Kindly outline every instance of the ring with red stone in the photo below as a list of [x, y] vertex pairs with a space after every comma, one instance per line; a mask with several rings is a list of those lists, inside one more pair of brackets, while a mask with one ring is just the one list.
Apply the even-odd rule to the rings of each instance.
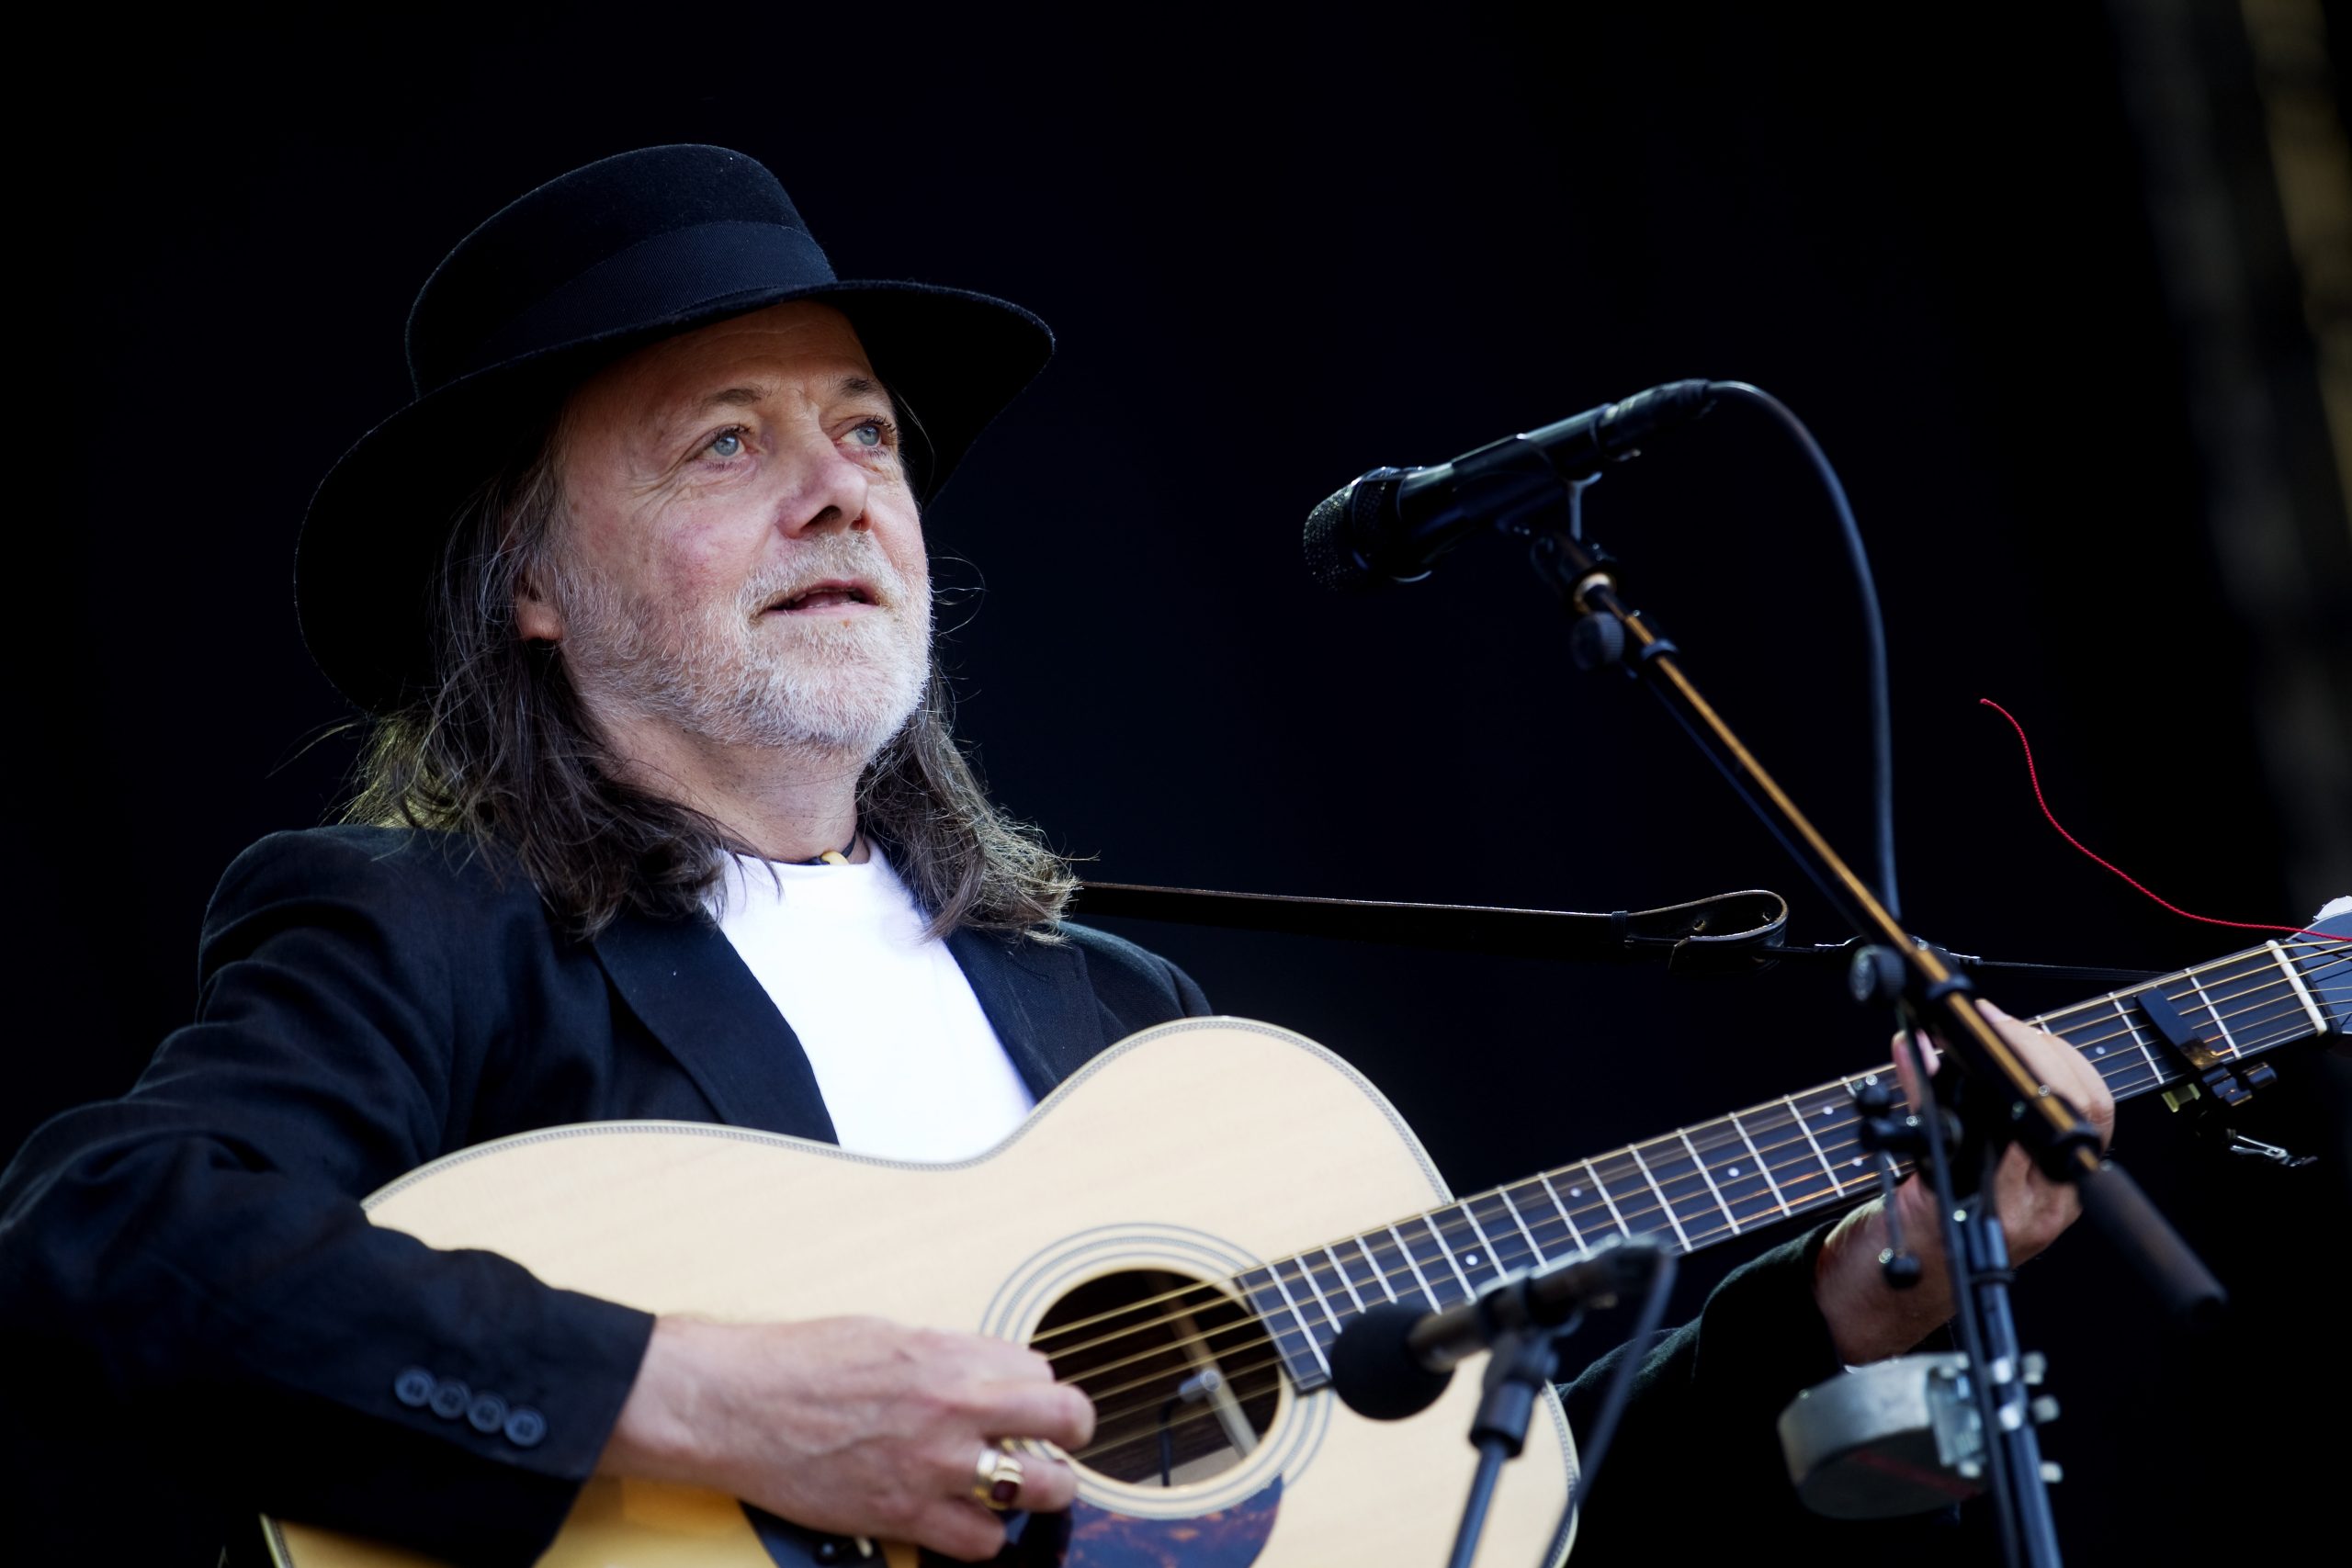
[[1006, 1511], [1016, 1507], [1023, 1479], [1023, 1472], [1020, 1460], [1011, 1452], [1009, 1441], [985, 1448], [976, 1467], [976, 1481], [971, 1492], [974, 1499], [996, 1511]]

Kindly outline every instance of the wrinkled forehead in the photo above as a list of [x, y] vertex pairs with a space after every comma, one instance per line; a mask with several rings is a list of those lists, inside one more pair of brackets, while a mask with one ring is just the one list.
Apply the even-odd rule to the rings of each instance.
[[602, 371], [571, 395], [562, 421], [570, 439], [619, 440], [628, 445], [658, 440], [679, 425], [721, 406], [744, 407], [766, 400], [826, 403], [869, 396], [887, 412], [890, 402], [848, 318], [831, 306], [811, 301], [791, 301], [716, 322], [654, 343]]

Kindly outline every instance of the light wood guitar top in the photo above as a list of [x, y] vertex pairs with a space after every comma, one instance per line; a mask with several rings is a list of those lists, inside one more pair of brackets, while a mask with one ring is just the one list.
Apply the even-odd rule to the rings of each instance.
[[[1400, 1115], [1359, 1073], [1306, 1038], [1261, 1022], [1209, 1018], [1174, 1022], [1131, 1037], [1093, 1060], [987, 1155], [952, 1166], [913, 1166], [847, 1154], [831, 1145], [710, 1124], [626, 1122], [553, 1128], [467, 1149], [414, 1172], [368, 1201], [371, 1218], [440, 1247], [486, 1247], [517, 1259], [548, 1282], [659, 1312], [753, 1322], [858, 1314], [1033, 1340], [1095, 1396], [1101, 1421], [1065, 1540], [1047, 1545], [1039, 1524], [1010, 1560], [1089, 1568], [1164, 1563], [1187, 1568], [1442, 1562], [1476, 1459], [1466, 1439], [1479, 1382], [1464, 1375], [1421, 1416], [1388, 1425], [1355, 1417], [1323, 1385], [1304, 1391], [1235, 1289], [1237, 1279], [1276, 1260], [1449, 1201], [1445, 1186]], [[758, 1568], [861, 1558], [774, 1528], [767, 1538], [734, 1499], [687, 1489], [600, 1477], [589, 1483], [544, 1562], [549, 1568]], [[1478, 1562], [1521, 1568], [1544, 1561], [1573, 1475], [1574, 1448], [1554, 1397], [1499, 1487]], [[274, 1549], [294, 1568], [390, 1568], [424, 1558], [291, 1522], [270, 1521]], [[1208, 1359], [1222, 1373], [1220, 1395], [1169, 1410], [1177, 1384]], [[1304, 1368], [1319, 1353], [1294, 1330], [1288, 1348]], [[885, 1543], [883, 1560], [912, 1568], [917, 1553]], [[1325, 1307], [1299, 1302], [1297, 1321], [1320, 1325]]]

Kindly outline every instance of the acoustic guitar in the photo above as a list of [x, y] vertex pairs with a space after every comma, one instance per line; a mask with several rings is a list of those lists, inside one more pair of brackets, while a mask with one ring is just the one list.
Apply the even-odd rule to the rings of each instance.
[[[1362, 1075], [1311, 1041], [1265, 1023], [1216, 1017], [1174, 1022], [1130, 1036], [1063, 1084], [991, 1152], [952, 1167], [898, 1164], [784, 1136], [702, 1123], [615, 1122], [550, 1128], [459, 1150], [368, 1199], [370, 1218], [440, 1247], [488, 1247], [517, 1259], [547, 1281], [659, 1312], [758, 1321], [865, 1314], [1027, 1341], [1094, 1400], [1100, 1420], [1068, 1516], [1021, 1517], [1003, 1561], [1068, 1568], [1296, 1568], [1443, 1562], [1453, 1530], [1476, 1458], [1465, 1439], [1479, 1380], [1464, 1376], [1421, 1416], [1390, 1425], [1356, 1418], [1330, 1393], [1327, 1352], [1345, 1323], [1374, 1303], [1453, 1305], [1507, 1275], [1640, 1232], [1690, 1251], [1871, 1195], [1877, 1173], [1858, 1140], [1854, 1092], [1892, 1074], [1860, 1073], [1463, 1199], [1453, 1198], [1403, 1118]], [[2278, 941], [2034, 1019], [2084, 1054], [2120, 1100], [2154, 1091], [2233, 1100], [2273, 1075], [2262, 1054], [2352, 1022], [2352, 942]], [[796, 1568], [862, 1562], [913, 1568], [926, 1558], [908, 1546], [820, 1537], [712, 1492], [601, 1477], [587, 1483], [544, 1568]], [[1488, 1568], [1564, 1561], [1573, 1531], [1559, 1527], [1577, 1461], [1556, 1396], [1498, 1488], [1478, 1562]], [[264, 1520], [274, 1555], [290, 1568], [391, 1568], [424, 1558], [290, 1521]], [[2352, 937], [2352, 915], [2318, 930]]]

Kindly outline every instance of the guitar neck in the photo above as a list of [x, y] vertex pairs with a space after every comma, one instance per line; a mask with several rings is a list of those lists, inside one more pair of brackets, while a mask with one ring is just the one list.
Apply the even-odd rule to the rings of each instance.
[[[1303, 1391], [1329, 1382], [1328, 1348], [1350, 1318], [1373, 1305], [1399, 1301], [1431, 1309], [1456, 1304], [1515, 1271], [1575, 1257], [1610, 1239], [1648, 1235], [1685, 1253], [1871, 1195], [1878, 1175], [1860, 1138], [1853, 1094], [1861, 1086], [1883, 1082], [1903, 1103], [1891, 1066], [1882, 1066], [1525, 1179], [1254, 1269], [1235, 1281], [1278, 1346], [1286, 1372]], [[2071, 1044], [2096, 1068], [2118, 1100], [2174, 1088], [2195, 1075], [2144, 1016], [2141, 998], [2160, 998], [2215, 1056], [2233, 1063], [2313, 1036], [2345, 1032], [2352, 1018], [2352, 944], [2341, 940], [2274, 942], [2030, 1020]], [[2352, 916], [2315, 930], [2352, 929]]]

